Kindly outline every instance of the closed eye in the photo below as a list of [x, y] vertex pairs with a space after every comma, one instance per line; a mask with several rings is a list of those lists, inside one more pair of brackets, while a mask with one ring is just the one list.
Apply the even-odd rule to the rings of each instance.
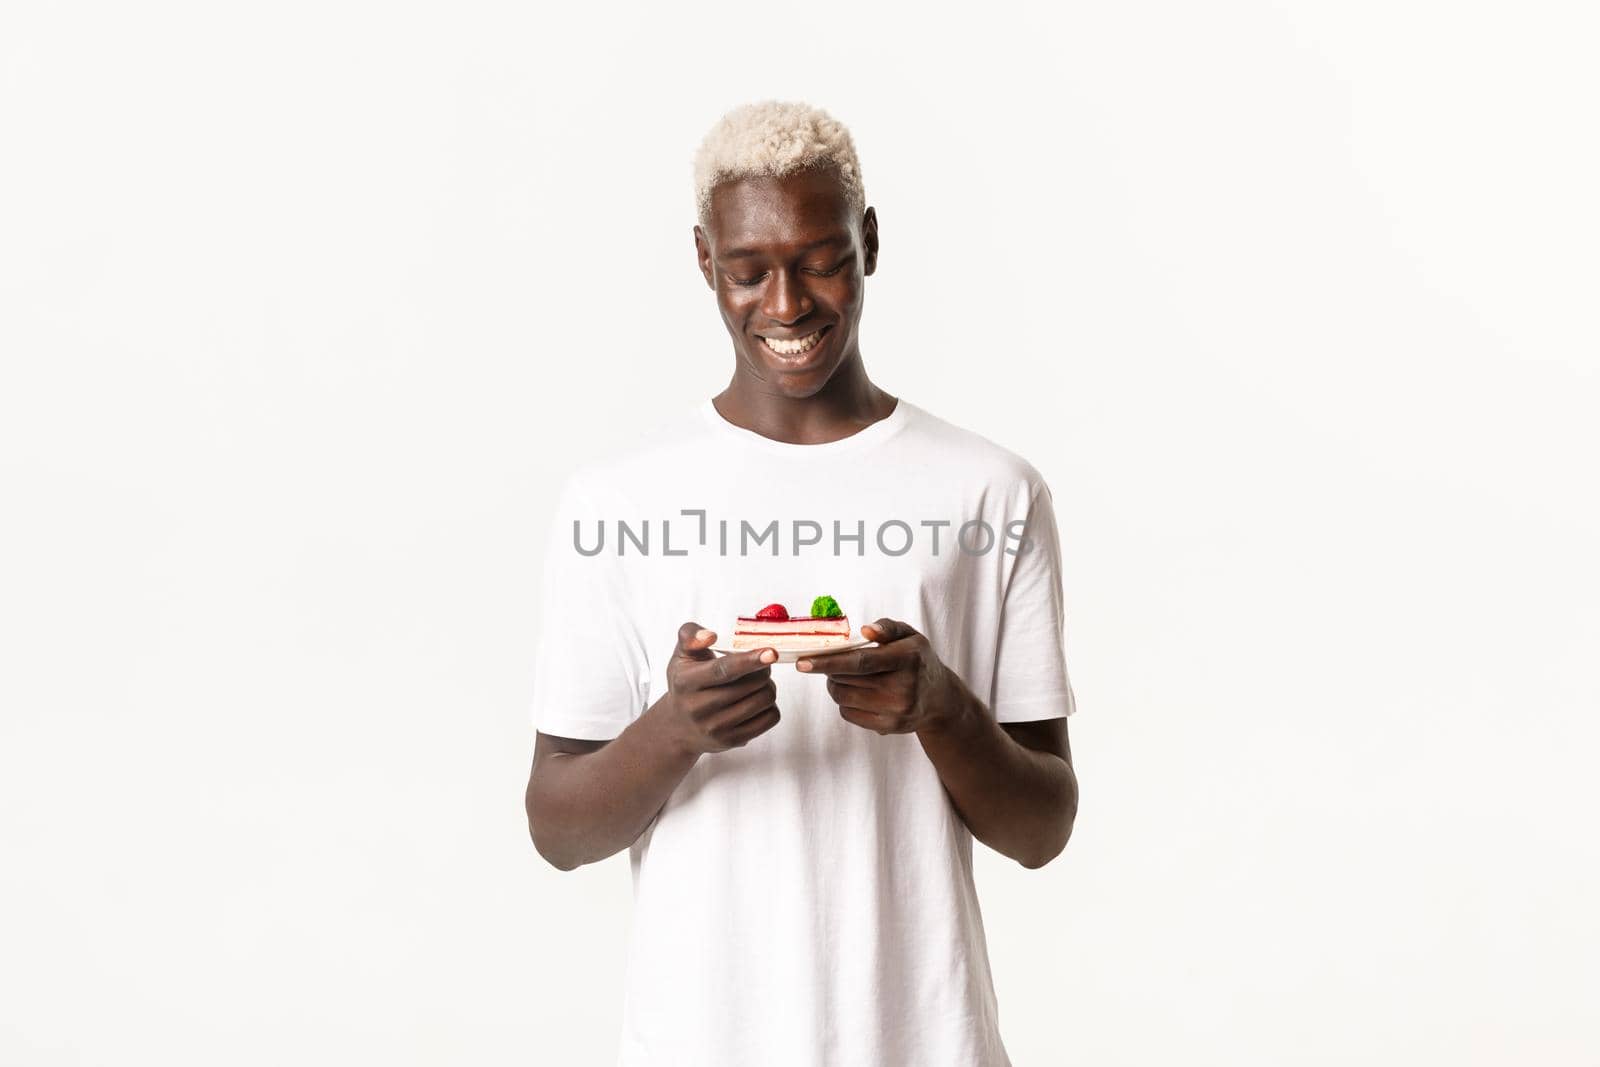
[[[731, 279], [735, 284], [742, 287], [751, 287], [758, 284], [765, 276], [765, 272], [750, 279]], [[829, 270], [809, 270], [806, 272], [816, 276], [827, 277], [837, 274], [846, 265], [842, 263]]]

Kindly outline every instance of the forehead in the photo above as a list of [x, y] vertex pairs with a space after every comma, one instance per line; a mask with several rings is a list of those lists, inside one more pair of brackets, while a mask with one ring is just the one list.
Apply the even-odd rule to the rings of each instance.
[[788, 249], [803, 246], [832, 236], [849, 236], [853, 222], [844, 190], [830, 170], [813, 169], [777, 178], [766, 177], [741, 179], [720, 184], [712, 191], [710, 217], [713, 243], [720, 250]]

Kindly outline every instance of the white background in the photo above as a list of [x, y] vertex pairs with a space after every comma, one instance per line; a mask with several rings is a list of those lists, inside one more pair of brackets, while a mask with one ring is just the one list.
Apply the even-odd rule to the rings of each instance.
[[1069, 851], [1033, 873], [977, 846], [1004, 1035], [1016, 1064], [1592, 1064], [1600, 1057], [1596, 719], [1600, 226], [1592, 32], [1571, 4], [1234, 3], [1047, 6], [647, 5], [541, 11], [529, 4], [7, 5], [0, 19], [0, 667], [0, 1060], [8, 1064], [609, 1064], [614, 1057], [631, 886], [625, 856], [567, 874], [541, 864], [523, 825], [537, 569], [554, 484], [578, 458], [722, 387], [733, 365], [726, 334], [693, 260], [689, 157], [724, 109], [757, 97], [807, 98], [853, 128], [884, 243], [864, 322], [863, 354], [882, 386], [1029, 457], [1050, 481], [1062, 520], [1082, 811]]

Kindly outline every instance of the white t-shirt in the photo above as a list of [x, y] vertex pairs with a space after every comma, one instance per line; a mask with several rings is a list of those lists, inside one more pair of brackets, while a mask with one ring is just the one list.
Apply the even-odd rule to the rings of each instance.
[[[1049, 491], [1036, 469], [1019, 456], [900, 399], [891, 415], [842, 440], [805, 446], [774, 441], [726, 421], [709, 400], [660, 427], [641, 447], [617, 458], [588, 462], [567, 480], [552, 528], [545, 574], [543, 634], [537, 656], [533, 718], [543, 733], [581, 739], [612, 739], [666, 692], [665, 667], [681, 624], [691, 620], [729, 639], [735, 619], [776, 601], [803, 616], [817, 595], [833, 595], [853, 628], [887, 616], [915, 627], [1002, 723], [1055, 718], [1075, 708], [1064, 660], [1059, 540]], [[972, 871], [972, 839], [915, 734], [881, 735], [842, 720], [822, 678], [773, 664], [781, 722], [746, 746], [702, 756], [630, 850], [635, 895], [619, 1063], [625, 1067], [974, 1067], [1007, 1065]]]

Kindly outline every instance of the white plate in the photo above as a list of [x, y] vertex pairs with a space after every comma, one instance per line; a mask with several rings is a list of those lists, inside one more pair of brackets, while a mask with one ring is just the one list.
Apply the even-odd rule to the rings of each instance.
[[[863, 638], [858, 638], [843, 644], [824, 645], [802, 648], [776, 649], [778, 663], [792, 663], [804, 657], [835, 653], [875, 644], [877, 643]], [[719, 643], [710, 647], [712, 651], [726, 655], [750, 650], [736, 650], [724, 644]]]

